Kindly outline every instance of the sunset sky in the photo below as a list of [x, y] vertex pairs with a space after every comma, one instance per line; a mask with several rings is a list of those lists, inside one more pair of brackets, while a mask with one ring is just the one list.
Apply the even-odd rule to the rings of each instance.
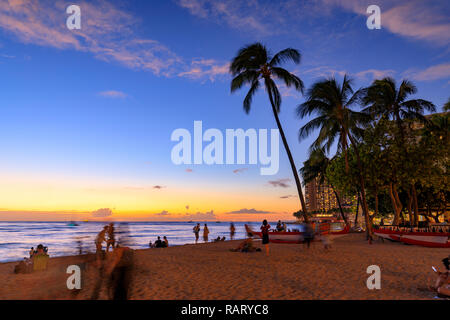
[[[340, 79], [347, 72], [355, 79], [355, 87], [368, 86], [374, 78], [391, 76], [399, 81], [407, 77], [420, 89], [416, 96], [436, 103], [439, 111], [450, 95], [450, 1], [393, 1], [319, 0], [315, 1], [229, 0], [221, 1], [199, 0], [137, 1], [48, 1], [0, 0], [0, 220], [54, 220], [106, 218], [128, 220], [235, 220], [292, 219], [292, 213], [300, 208], [290, 167], [280, 139], [280, 171], [274, 176], [261, 176], [258, 165], [174, 165], [171, 160], [171, 150], [176, 143], [169, 139], [176, 128], [185, 128], [192, 132], [194, 120], [202, 120], [204, 128], [231, 129], [241, 128], [270, 129], [276, 126], [266, 93], [262, 89], [255, 99], [250, 114], [245, 114], [241, 105], [247, 89], [231, 95], [228, 63], [242, 46], [261, 40], [273, 53], [290, 46], [301, 51], [303, 60], [299, 66], [288, 64], [284, 66], [301, 78], [307, 88], [317, 79], [333, 75]], [[297, 137], [298, 129], [309, 120], [295, 118], [295, 107], [304, 100], [301, 94], [280, 86], [283, 97], [280, 116], [298, 168], [307, 157], [312, 137], [299, 143]], [[66, 9], [71, 3], [81, 7], [81, 30], [68, 30]], [[381, 30], [368, 30], [366, 9], [372, 3], [381, 7]]]

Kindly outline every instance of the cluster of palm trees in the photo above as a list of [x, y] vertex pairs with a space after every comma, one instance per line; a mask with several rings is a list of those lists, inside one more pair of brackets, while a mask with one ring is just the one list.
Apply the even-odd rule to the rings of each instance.
[[[231, 92], [235, 91], [249, 84], [250, 88], [243, 102], [244, 111], [248, 113], [251, 107], [252, 98], [263, 83], [268, 96], [277, 125], [292, 168], [305, 221], [308, 221], [308, 214], [297, 169], [278, 116], [281, 104], [281, 95], [274, 80], [280, 80], [288, 87], [292, 87], [305, 95], [306, 101], [297, 106], [297, 116], [301, 118], [313, 116], [311, 120], [299, 129], [299, 135], [300, 141], [318, 131], [317, 137], [310, 147], [310, 157], [300, 171], [305, 183], [318, 177], [324, 182], [324, 173], [331, 160], [327, 158], [334, 145], [338, 147], [336, 152], [345, 156], [345, 173], [349, 171], [348, 153], [350, 149], [356, 160], [362, 209], [366, 222], [367, 233], [371, 235], [371, 226], [366, 194], [365, 168], [360, 156], [360, 141], [366, 127], [378, 119], [390, 119], [398, 128], [398, 134], [396, 138], [400, 146], [404, 145], [405, 135], [405, 129], [403, 123], [404, 119], [414, 119], [418, 121], [425, 121], [424, 112], [434, 112], [436, 108], [433, 103], [420, 99], [408, 99], [408, 96], [417, 93], [417, 88], [410, 81], [404, 80], [398, 87], [394, 79], [388, 77], [380, 80], [375, 80], [370, 87], [356, 90], [352, 87], [352, 81], [346, 74], [341, 83], [334, 78], [322, 79], [312, 84], [310, 88], [304, 92], [304, 84], [299, 77], [280, 67], [282, 63], [289, 61], [299, 64], [301, 56], [298, 50], [290, 48], [283, 50], [272, 56], [262, 43], [255, 43], [242, 48], [231, 62], [230, 71], [233, 77], [231, 84]], [[443, 109], [447, 111], [450, 105], [450, 100]]]

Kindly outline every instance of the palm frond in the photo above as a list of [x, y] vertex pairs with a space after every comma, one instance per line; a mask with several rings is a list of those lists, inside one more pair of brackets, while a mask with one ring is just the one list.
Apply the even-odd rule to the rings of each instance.
[[291, 61], [295, 63], [295, 64], [299, 64], [301, 59], [301, 55], [299, 51], [290, 47], [279, 52], [273, 57], [269, 63], [270, 66], [274, 67], [279, 65], [288, 61]]
[[283, 81], [287, 87], [289, 87], [294, 86], [296, 90], [297, 90], [303, 93], [304, 85], [302, 80], [295, 75], [282, 68], [278, 67], [275, 67], [271, 68], [272, 73], [276, 75], [279, 79], [283, 80]]
[[257, 80], [253, 82], [250, 89], [247, 94], [243, 102], [243, 107], [246, 113], [248, 114], [250, 110], [253, 96], [255, 94], [259, 87], [259, 81]]

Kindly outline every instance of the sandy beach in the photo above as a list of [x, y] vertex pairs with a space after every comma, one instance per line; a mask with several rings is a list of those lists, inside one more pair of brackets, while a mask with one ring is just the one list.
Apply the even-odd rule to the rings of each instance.
[[[135, 250], [135, 264], [131, 284], [130, 298], [163, 300], [170, 299], [284, 299], [292, 300], [315, 299], [433, 299], [434, 294], [420, 289], [434, 283], [435, 277], [431, 269], [432, 264], [442, 269], [441, 260], [449, 254], [449, 249], [426, 248], [387, 242], [383, 243], [378, 241], [370, 245], [365, 242], [363, 234], [352, 234], [333, 239], [333, 248], [328, 252], [324, 250], [321, 243], [314, 243], [309, 250], [301, 245], [270, 244], [270, 257], [265, 256], [264, 252], [242, 253], [228, 251], [239, 244], [240, 240], [204, 244], [177, 246], [159, 249]], [[47, 271], [29, 274], [13, 274], [14, 267], [17, 263], [0, 263], [0, 299], [90, 299], [97, 277], [97, 270], [92, 264], [92, 255], [67, 257], [51, 258]], [[76, 293], [66, 288], [66, 267], [72, 264], [80, 264], [82, 269], [82, 289]], [[369, 290], [366, 285], [366, 281], [369, 276], [366, 272], [368, 265], [378, 265], [381, 269], [381, 290]], [[107, 299], [106, 286], [103, 285], [99, 298]], [[256, 246], [261, 247], [260, 242], [255, 241]]]

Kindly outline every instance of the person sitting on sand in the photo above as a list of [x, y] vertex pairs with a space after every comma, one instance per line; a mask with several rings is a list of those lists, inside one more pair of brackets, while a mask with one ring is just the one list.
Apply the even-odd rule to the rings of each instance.
[[162, 242], [160, 238], [160, 236], [158, 236], [156, 241], [155, 242], [154, 247], [157, 248], [161, 248], [162, 246]]
[[448, 257], [443, 259], [442, 261], [447, 271], [441, 272], [434, 267], [433, 266], [433, 270], [437, 273], [438, 277], [435, 283], [435, 286], [430, 286], [430, 289], [442, 295], [449, 296], [450, 298], [450, 262], [449, 260], [450, 256]]
[[279, 232], [281, 232], [283, 230], [283, 226], [282, 225], [281, 220], [279, 220], [276, 226], [276, 230]]
[[164, 247], [168, 247], [169, 245], [169, 244], [168, 240], [166, 236], [164, 236], [163, 239], [163, 243]]
[[34, 246], [33, 248], [32, 246], [29, 252], [30, 260], [32, 258], [35, 252], [34, 250]]
[[223, 238], [219, 241], [225, 241], [226, 238], [224, 237], [226, 236], [222, 237]]
[[214, 239], [214, 242], [218, 242], [222, 240], [221, 239], [219, 235], [218, 238]]
[[149, 248], [154, 248], [154, 246], [152, 242], [153, 241], [149, 241]]
[[243, 241], [243, 243], [242, 241], [236, 249], [230, 249], [230, 251], [235, 252], [250, 252], [261, 251], [261, 249], [260, 248], [256, 248], [253, 246], [253, 242], [251, 238], [248, 238]]
[[203, 236], [204, 242], [208, 242], [209, 229], [208, 228], [206, 222], [204, 225]]

